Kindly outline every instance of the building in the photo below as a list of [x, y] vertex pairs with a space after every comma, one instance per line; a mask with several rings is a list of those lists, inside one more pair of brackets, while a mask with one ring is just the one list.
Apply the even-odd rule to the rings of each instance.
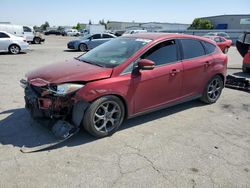
[[169, 23], [151, 22], [146, 23], [132, 22], [123, 22], [113, 21], [109, 21], [107, 24], [107, 29], [110, 30], [146, 30], [150, 32], [156, 31], [169, 30], [182, 30], [186, 29], [191, 25], [189, 24], [173, 23]]
[[131, 27], [139, 28], [141, 23], [131, 22], [126, 22], [112, 21], [108, 21], [107, 24], [107, 30], [127, 30], [127, 28], [133, 28]]
[[214, 29], [225, 29], [248, 30], [250, 29], [250, 14], [238, 14], [236, 15], [222, 15], [206, 17], [202, 17], [201, 19], [206, 19], [211, 21], [214, 26]]

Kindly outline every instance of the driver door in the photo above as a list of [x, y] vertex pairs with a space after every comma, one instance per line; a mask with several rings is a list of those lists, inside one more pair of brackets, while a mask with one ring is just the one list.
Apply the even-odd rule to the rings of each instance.
[[133, 78], [134, 96], [134, 112], [138, 113], [152, 109], [178, 100], [181, 96], [182, 73], [183, 69], [182, 64], [179, 60], [178, 46], [175, 40], [169, 40], [160, 43], [148, 50], [140, 59], [148, 59], [155, 62], [155, 68], [152, 70], [139, 70], [137, 74], [134, 74]]

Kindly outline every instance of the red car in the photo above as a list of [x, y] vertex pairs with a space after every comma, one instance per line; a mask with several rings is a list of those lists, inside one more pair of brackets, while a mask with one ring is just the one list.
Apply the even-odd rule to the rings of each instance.
[[210, 38], [211, 40], [215, 41], [218, 46], [219, 46], [222, 51], [222, 52], [226, 54], [231, 46], [232, 44], [232, 40], [224, 38], [225, 37], [217, 36], [206, 36], [206, 38]]
[[28, 73], [26, 79], [22, 79], [21, 83], [25, 90], [25, 97], [26, 107], [34, 118], [41, 117], [46, 117], [54, 119], [62, 119], [77, 127], [83, 126], [88, 132], [97, 137], [102, 137], [110, 135], [115, 132], [126, 118], [130, 118], [187, 101], [196, 99], [200, 99], [206, 103], [213, 103], [217, 101], [223, 89], [226, 74], [227, 64], [227, 56], [223, 54], [213, 41], [202, 37], [186, 35], [158, 33], [141, 33], [117, 38], [105, 43], [73, 60], [47, 66]]

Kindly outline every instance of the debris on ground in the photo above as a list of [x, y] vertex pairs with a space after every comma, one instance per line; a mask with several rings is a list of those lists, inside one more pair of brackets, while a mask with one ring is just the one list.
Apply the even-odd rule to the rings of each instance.
[[250, 92], [250, 84], [249, 80], [246, 79], [246, 78], [233, 75], [228, 75], [226, 78], [226, 82], [225, 87], [229, 88], [234, 89]]
[[53, 125], [52, 130], [53, 134], [59, 139], [54, 142], [42, 145], [30, 148], [24, 146], [19, 150], [23, 153], [30, 153], [40, 151], [51, 148], [67, 140], [76, 134], [80, 129], [80, 128], [73, 125], [68, 122], [61, 120], [59, 120]]

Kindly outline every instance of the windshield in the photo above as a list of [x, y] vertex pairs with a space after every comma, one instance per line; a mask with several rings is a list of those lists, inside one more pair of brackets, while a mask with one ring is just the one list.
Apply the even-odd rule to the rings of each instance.
[[109, 41], [103, 44], [84, 54], [78, 58], [80, 61], [84, 61], [88, 63], [95, 64], [99, 66], [108, 67], [115, 67], [123, 63], [140, 49], [151, 41], [152, 40], [145, 39], [125, 38], [117, 38]]

